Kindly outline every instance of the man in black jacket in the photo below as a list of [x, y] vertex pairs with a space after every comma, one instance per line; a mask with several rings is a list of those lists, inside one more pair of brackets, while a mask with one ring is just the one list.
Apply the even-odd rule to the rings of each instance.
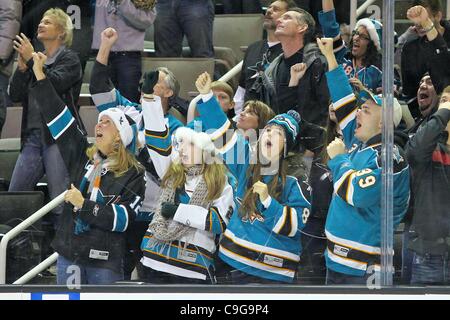
[[[450, 84], [450, 71], [444, 66], [448, 66], [450, 62], [450, 54], [446, 43], [443, 37], [430, 18], [427, 10], [421, 6], [416, 6], [409, 9], [407, 13], [408, 18], [419, 28], [426, 31], [426, 39], [422, 44], [421, 50], [424, 52], [424, 58], [427, 58], [427, 72], [421, 77], [415, 97], [418, 108], [418, 116], [415, 125], [407, 132], [411, 135], [414, 134], [423, 123], [428, 120], [437, 109], [438, 96], [443, 90], [443, 88]], [[404, 79], [406, 82], [409, 80]]]
[[450, 124], [450, 86], [444, 89], [440, 102], [439, 108], [408, 142], [406, 150], [409, 162], [413, 171], [413, 180], [412, 189], [414, 193], [414, 212], [411, 229], [413, 234], [408, 247], [414, 251], [414, 256], [412, 264], [412, 273], [411, 284], [417, 284], [436, 285], [449, 284], [450, 276], [448, 269], [450, 242], [450, 217], [448, 209], [450, 205]]
[[[450, 61], [447, 49], [450, 45], [450, 22], [443, 20], [443, 13], [442, 6], [439, 0], [417, 0], [414, 7], [409, 9], [408, 18], [415, 24], [414, 28], [418, 37], [406, 43], [402, 49], [401, 60], [402, 85], [404, 98], [407, 102], [413, 116], [415, 117], [419, 116], [419, 112], [416, 97], [416, 95], [421, 77], [428, 71], [430, 74], [438, 94], [444, 89], [446, 83], [440, 84], [440, 81], [450, 77], [448, 69], [441, 66], [447, 66]], [[438, 68], [432, 68], [432, 64], [439, 66]], [[427, 10], [419, 10], [419, 6]]]
[[[281, 42], [283, 53], [274, 60], [265, 71], [262, 79], [264, 86], [262, 96], [264, 102], [270, 106], [278, 115], [291, 109], [296, 110], [301, 115], [302, 119], [317, 125], [325, 125], [328, 114], [329, 93], [325, 76], [327, 68], [327, 63], [316, 44], [312, 41], [315, 30], [315, 21], [309, 13], [301, 9], [294, 9], [283, 14], [278, 20], [275, 35]], [[306, 69], [298, 67], [300, 63], [306, 64]]]
[[[275, 32], [277, 20], [286, 12], [296, 6], [292, 0], [278, 0], [272, 2], [268, 7], [265, 14], [263, 26], [267, 33], [267, 39], [257, 41], [249, 45], [244, 55], [242, 70], [240, 75], [239, 84], [234, 97], [235, 107], [235, 111], [238, 116], [242, 110], [243, 104], [249, 100], [257, 100], [260, 98], [257, 90], [251, 88], [255, 83], [258, 73], [263, 72], [274, 59], [282, 53], [282, 49], [280, 41], [275, 37]], [[262, 83], [256, 83], [256, 88]]]

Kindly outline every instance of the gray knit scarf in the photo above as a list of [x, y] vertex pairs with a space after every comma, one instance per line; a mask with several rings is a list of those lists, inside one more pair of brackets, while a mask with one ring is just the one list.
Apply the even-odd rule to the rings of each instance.
[[[161, 214], [161, 205], [165, 202], [174, 202], [176, 191], [173, 185], [173, 179], [169, 179], [166, 187], [162, 188], [161, 194], [158, 203], [157, 209], [148, 230], [153, 234], [153, 241], [164, 242], [168, 242], [181, 239], [184, 236], [189, 234], [193, 235], [196, 229], [169, 219], [168, 221], [164, 219]], [[200, 176], [200, 180], [197, 185], [190, 199], [189, 204], [200, 206], [209, 210], [210, 202], [206, 200], [207, 194], [208, 192], [206, 183], [202, 175], [203, 166], [199, 165], [188, 168], [185, 172], [186, 178]]]

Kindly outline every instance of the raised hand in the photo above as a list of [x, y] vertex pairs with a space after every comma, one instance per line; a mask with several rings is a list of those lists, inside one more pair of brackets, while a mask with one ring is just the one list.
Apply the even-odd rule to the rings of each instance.
[[328, 70], [331, 71], [337, 68], [338, 64], [333, 50], [333, 39], [331, 38], [317, 38], [317, 44], [320, 50], [325, 57], [327, 61], [328, 65]]
[[200, 74], [197, 79], [195, 83], [197, 89], [200, 94], [208, 94], [211, 90], [211, 86], [212, 80], [210, 76], [207, 72], [203, 72], [205, 73]]
[[333, 39], [331, 38], [317, 38], [317, 43], [319, 47], [320, 50], [325, 57], [328, 57], [334, 55], [333, 48]]
[[428, 22], [429, 17], [428, 14], [427, 10], [422, 6], [415, 6], [407, 10], [407, 18], [412, 21], [415, 25], [422, 25]]
[[343, 141], [341, 139], [337, 138], [334, 139], [327, 147], [327, 152], [330, 158], [331, 159], [332, 159], [338, 155], [347, 153], [346, 152], [345, 149], [345, 145]]
[[18, 52], [25, 62], [28, 62], [32, 57], [32, 55], [34, 51], [34, 49], [30, 41], [25, 35], [25, 34], [21, 33], [21, 34], [16, 36], [16, 40], [13, 41], [13, 45], [14, 49]]
[[118, 34], [116, 30], [113, 28], [109, 27], [107, 28], [101, 32], [101, 44], [105, 45], [109, 47], [112, 47], [117, 40], [118, 38]]
[[297, 86], [300, 80], [304, 75], [307, 69], [305, 63], [297, 63], [292, 66], [290, 70], [290, 78], [289, 87], [292, 87]]

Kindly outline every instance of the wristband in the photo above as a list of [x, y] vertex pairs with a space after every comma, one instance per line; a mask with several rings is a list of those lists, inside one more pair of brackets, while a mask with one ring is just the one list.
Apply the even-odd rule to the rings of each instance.
[[432, 23], [431, 27], [427, 28], [429, 29], [424, 29], [424, 32], [427, 33], [431, 31], [435, 26], [434, 27], [434, 23]]

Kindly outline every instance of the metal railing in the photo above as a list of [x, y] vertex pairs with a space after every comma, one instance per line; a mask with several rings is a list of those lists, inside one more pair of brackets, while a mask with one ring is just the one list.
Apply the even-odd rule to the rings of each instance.
[[[238, 74], [241, 70], [242, 69], [243, 61], [241, 61], [231, 69], [224, 75], [219, 79], [217, 80], [220, 81], [226, 82], [228, 81]], [[198, 95], [196, 97], [192, 99], [189, 105], [187, 117], [187, 121], [188, 123], [194, 119], [195, 115], [195, 107], [197, 103], [201, 98], [201, 97], [202, 96]]]
[[[64, 197], [67, 191], [65, 191], [58, 196], [18, 225], [4, 235], [0, 243], [0, 285], [5, 284], [6, 280], [6, 268], [7, 252], [7, 248], [9, 241], [17, 236], [24, 230], [43, 217], [60, 204], [64, 201]], [[56, 261], [59, 254], [55, 253], [48, 258], [23, 276], [14, 283], [17, 284], [22, 284], [31, 279], [47, 267]]]

